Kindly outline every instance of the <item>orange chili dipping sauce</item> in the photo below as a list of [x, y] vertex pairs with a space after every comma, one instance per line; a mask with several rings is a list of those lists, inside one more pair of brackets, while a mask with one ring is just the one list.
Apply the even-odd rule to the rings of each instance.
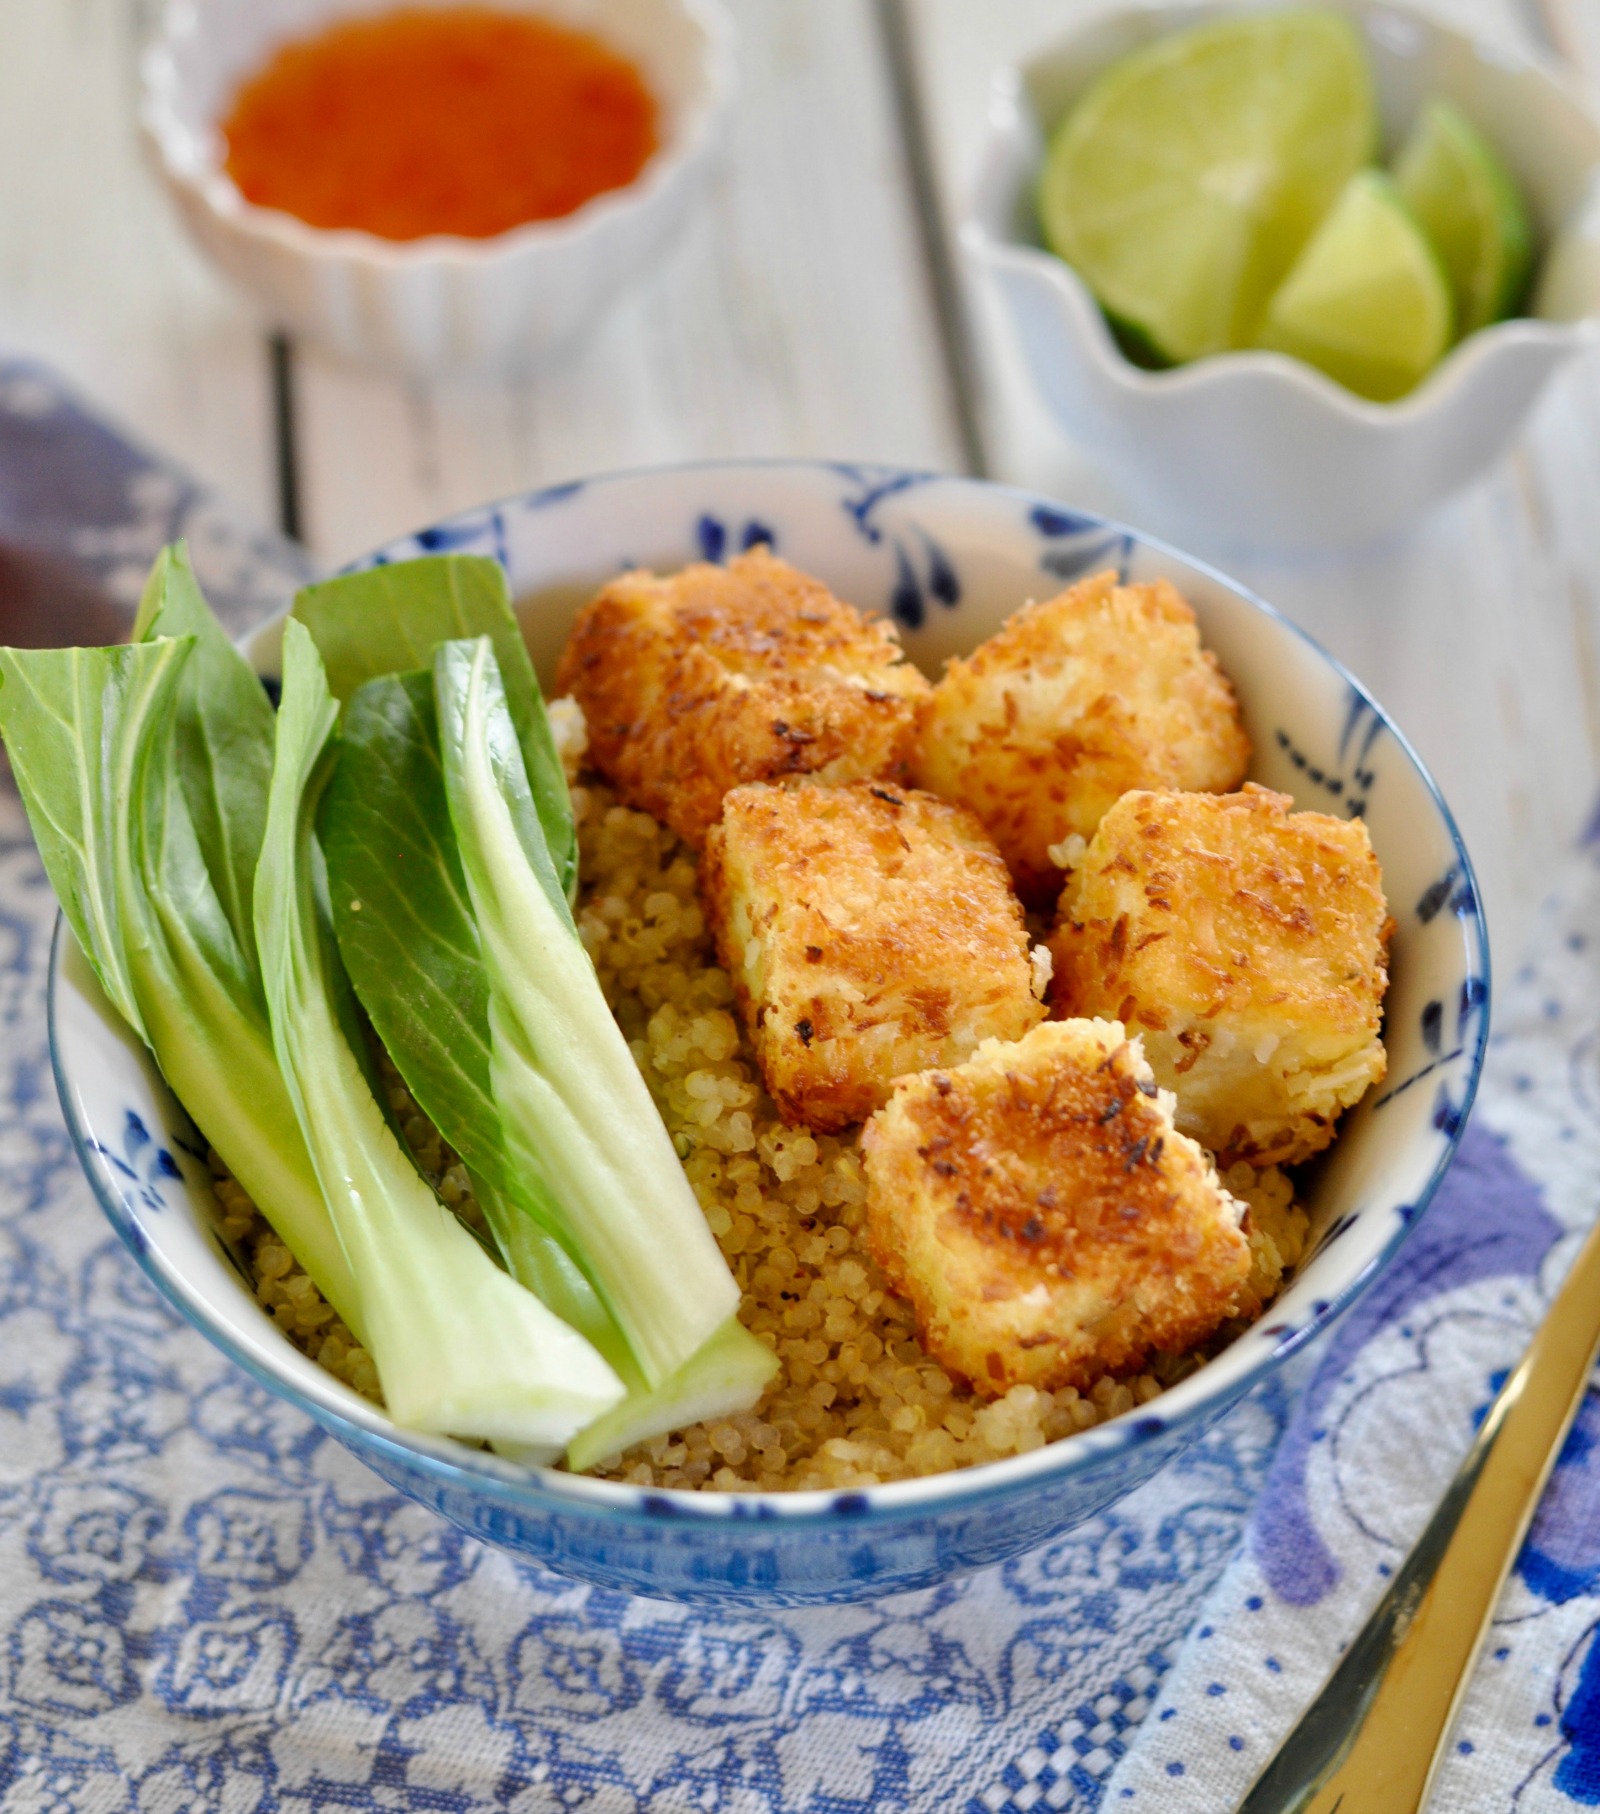
[[306, 40], [290, 43], [240, 89], [222, 126], [227, 145], [226, 171], [249, 202], [287, 212], [318, 228], [356, 228], [398, 242], [438, 234], [484, 239], [528, 222], [567, 215], [593, 196], [632, 182], [657, 146], [657, 105], [634, 65], [595, 37], [530, 14], [471, 5], [407, 9], [345, 22]]

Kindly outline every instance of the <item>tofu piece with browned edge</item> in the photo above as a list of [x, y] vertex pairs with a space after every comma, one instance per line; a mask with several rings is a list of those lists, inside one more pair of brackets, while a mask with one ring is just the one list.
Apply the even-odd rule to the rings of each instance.
[[894, 1077], [935, 1064], [957, 1064], [988, 1037], [1017, 1038], [1043, 1018], [1023, 914], [997, 852], [971, 813], [926, 794], [870, 782], [835, 789], [808, 783], [787, 787], [753, 784], [733, 789], [708, 840], [700, 878], [706, 909], [770, 1094], [785, 1121], [831, 1132], [863, 1119], [885, 1100]]
[[560, 662], [556, 690], [571, 693], [584, 711], [592, 761], [628, 803], [652, 813], [698, 850], [732, 786], [808, 775], [833, 784], [878, 777], [904, 781], [928, 682], [904, 657], [893, 626], [838, 599], [825, 586], [759, 546], [722, 565], [698, 564], [666, 577], [635, 570], [610, 581], [579, 613]]
[[1154, 1353], [1180, 1354], [1204, 1339], [1230, 1314], [1251, 1270], [1244, 1206], [1221, 1186], [1208, 1155], [1173, 1126], [1171, 1096], [1158, 1090], [1137, 1042], [1110, 1020], [1047, 1022], [1015, 1044], [987, 1041], [965, 1065], [903, 1077], [863, 1131], [868, 1243], [894, 1287], [911, 1300], [925, 1348], [982, 1393], [1000, 1394], [1021, 1383], [1042, 1389], [1084, 1388], [1102, 1374], [1134, 1369]]
[[1363, 822], [1292, 810], [1292, 799], [1249, 784], [1237, 795], [1132, 792], [1108, 812], [1062, 892], [1051, 946], [1054, 962], [1053, 1004], [1059, 1014], [1115, 1016], [1141, 1037], [1156, 1079], [1178, 1097], [1178, 1125], [1217, 1154], [1221, 1163], [1293, 1164], [1330, 1144], [1337, 1118], [1386, 1073], [1380, 1034], [1390, 928], [1379, 865]]
[[966, 660], [952, 659], [925, 710], [913, 779], [920, 785], [974, 809], [1002, 851], [1025, 901], [1046, 906], [1060, 888], [1061, 869], [1050, 850], [1073, 837], [1092, 837], [1102, 815], [1124, 791], [1137, 788], [1227, 790], [1240, 785], [1251, 753], [1231, 685], [1201, 640], [1192, 608], [1166, 580], [1123, 586], [1109, 569], [1082, 580], [1052, 599], [1026, 605]]

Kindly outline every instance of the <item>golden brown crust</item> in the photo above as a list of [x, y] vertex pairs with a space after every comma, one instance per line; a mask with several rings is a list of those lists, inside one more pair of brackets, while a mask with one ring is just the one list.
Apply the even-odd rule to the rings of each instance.
[[1386, 1059], [1379, 1039], [1389, 923], [1379, 867], [1363, 822], [1292, 810], [1292, 799], [1249, 784], [1237, 795], [1130, 792], [1108, 813], [1062, 893], [1051, 949], [1055, 968], [1051, 997], [1059, 1014], [1117, 1016], [1143, 1038], [1156, 1078], [1179, 1097], [1179, 1124], [1228, 1162], [1242, 1158], [1258, 1165], [1295, 1163], [1330, 1143], [1337, 1116], [1385, 1074]]
[[1168, 581], [1123, 586], [1109, 569], [1079, 582], [1055, 598], [1025, 606], [966, 660], [952, 660], [924, 710], [914, 777], [920, 785], [972, 807], [995, 838], [1026, 900], [1046, 902], [1059, 887], [1060, 872], [1048, 852], [1069, 835], [1092, 836], [1102, 814], [1129, 788], [1227, 790], [1243, 780], [1251, 754], [1231, 687], [1212, 654], [1202, 648], [1193, 611]]
[[904, 775], [914, 738], [916, 706], [930, 689], [905, 659], [892, 626], [837, 599], [825, 586], [758, 547], [721, 566], [701, 563], [667, 578], [636, 570], [613, 579], [579, 614], [558, 668], [557, 692], [570, 692], [584, 709], [593, 763], [631, 804], [650, 812], [699, 849], [728, 790], [742, 782], [810, 775], [832, 782]]
[[893, 1284], [912, 1301], [925, 1347], [979, 1390], [998, 1394], [1021, 1382], [1054, 1390], [1139, 1365], [1153, 1352], [1180, 1353], [1208, 1336], [1232, 1310], [1251, 1269], [1240, 1204], [1220, 1187], [1206, 1154], [1172, 1126], [1170, 1099], [1159, 1094], [1138, 1048], [1114, 1022], [1076, 1021], [1043, 1024], [1016, 1044], [988, 1041], [968, 1064], [898, 1079], [889, 1102], [863, 1130], [869, 1246]]
[[965, 810], [917, 791], [864, 782], [842, 787], [744, 785], [731, 791], [707, 843], [701, 874], [704, 904], [770, 1093], [786, 1121], [832, 1132], [861, 1119], [885, 1100], [893, 1077], [934, 1064], [960, 1062], [986, 1037], [1021, 1035], [1044, 1015], [1033, 994], [1027, 930], [1004, 865], [977, 821]]

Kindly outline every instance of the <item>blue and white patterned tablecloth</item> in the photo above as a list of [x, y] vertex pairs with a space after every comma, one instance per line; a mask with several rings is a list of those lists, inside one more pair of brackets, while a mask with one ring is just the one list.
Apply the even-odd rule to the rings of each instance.
[[[45, 1052], [44, 985], [54, 908], [14, 795], [0, 780], [0, 1805], [5, 1814], [305, 1810], [595, 1809], [596, 1814], [864, 1814], [868, 1811], [1141, 1808], [1215, 1814], [1241, 1792], [1417, 1530], [1600, 1201], [1600, 864], [1579, 855], [1541, 936], [1539, 961], [1504, 991], [1490, 1073], [1461, 1161], [1394, 1272], [1334, 1333], [1143, 1490], [1064, 1540], [990, 1573], [866, 1607], [720, 1616], [587, 1588], [512, 1562], [399, 1499], [304, 1419], [252, 1385], [158, 1302], [108, 1232], [68, 1151]], [[1600, 1398], [1591, 1395], [1509, 1592], [1437, 1796], [1444, 1811], [1600, 1807]], [[242, 532], [179, 475], [100, 428], [35, 369], [0, 366], [0, 549], [32, 549], [129, 602], [158, 544], [186, 532], [207, 586], [235, 622], [284, 595], [302, 568], [292, 549]]]

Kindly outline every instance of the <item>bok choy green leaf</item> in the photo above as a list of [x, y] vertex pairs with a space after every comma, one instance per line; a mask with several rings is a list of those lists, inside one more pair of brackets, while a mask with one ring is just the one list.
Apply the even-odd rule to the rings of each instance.
[[405, 1427], [510, 1442], [557, 1454], [578, 1430], [622, 1399], [624, 1387], [597, 1351], [492, 1261], [431, 1191], [396, 1138], [352, 1045], [341, 995], [345, 985], [328, 917], [315, 814], [337, 751], [333, 738], [337, 710], [311, 634], [293, 619], [286, 625], [283, 690], [264, 844], [255, 882], [254, 916], [276, 1052], [361, 1297], [367, 1338], [391, 1417]]
[[265, 819], [273, 746], [273, 711], [258, 677], [215, 618], [198, 585], [184, 543], [165, 548], [154, 564], [143, 594], [131, 640], [144, 643], [162, 637], [192, 636], [195, 643], [179, 682], [174, 733], [174, 754], [179, 778], [207, 870], [241, 951], [253, 953], [251, 896]]
[[628, 1343], [646, 1388], [659, 1388], [735, 1315], [739, 1294], [584, 950], [545, 838], [490, 639], [441, 644], [434, 658], [434, 685], [446, 799], [477, 932], [488, 989], [489, 1083], [509, 1156], [595, 1287]]
[[[360, 1304], [274, 1055], [252, 937], [242, 942], [225, 904], [229, 883], [216, 884], [189, 806], [195, 755], [182, 739], [186, 672], [204, 638], [198, 632], [109, 649], [0, 650], [0, 726], [46, 868], [74, 932], [113, 1006], [150, 1048], [166, 1080], [199, 1128], [359, 1340], [363, 1333]], [[248, 812], [230, 804], [222, 815], [235, 830], [248, 824]]]
[[431, 672], [372, 679], [347, 700], [341, 723], [340, 758], [319, 812], [319, 834], [328, 866], [331, 908], [341, 955], [359, 998], [414, 1096], [471, 1169], [503, 1192], [514, 1188], [513, 1168], [505, 1152], [490, 1084], [488, 993], [475, 921], [448, 817]]
[[569, 900], [575, 897], [577, 863], [576, 840], [563, 773], [535, 673], [516, 617], [505, 572], [498, 562], [479, 556], [439, 555], [379, 566], [341, 576], [301, 589], [292, 612], [314, 635], [335, 697], [346, 702], [364, 682], [388, 674], [428, 669], [440, 642], [485, 635], [491, 638], [547, 843]]
[[138, 741], [164, 686], [168, 695], [188, 646], [172, 645], [152, 650], [123, 649], [0, 650], [0, 729], [42, 860], [72, 930], [112, 1006], [142, 1039], [146, 1036], [125, 951], [116, 884], [119, 803], [128, 800]]

